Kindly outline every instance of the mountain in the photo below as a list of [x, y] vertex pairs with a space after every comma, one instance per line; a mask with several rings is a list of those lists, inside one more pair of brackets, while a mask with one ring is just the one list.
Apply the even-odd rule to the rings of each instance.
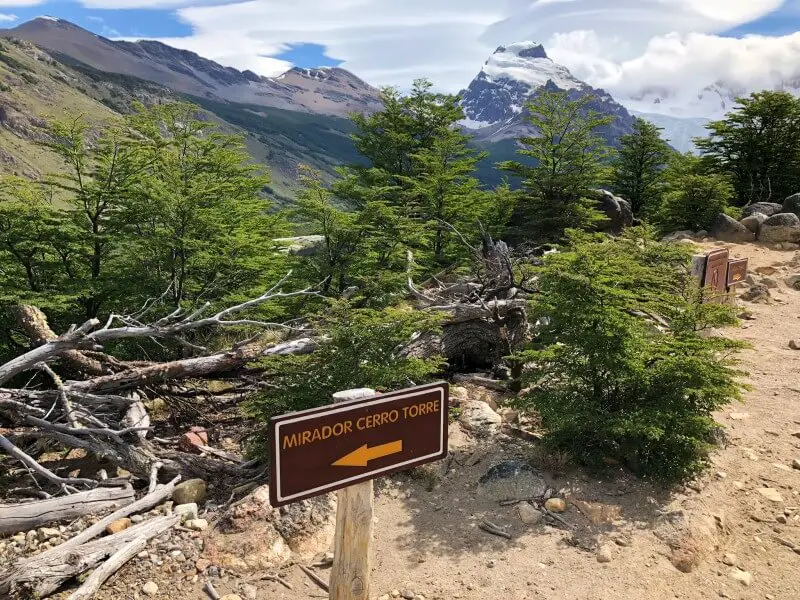
[[48, 139], [45, 127], [47, 118], [82, 115], [95, 130], [131, 110], [134, 100], [149, 105], [170, 100], [190, 100], [209, 110], [212, 118], [224, 132], [243, 135], [253, 161], [269, 166], [272, 181], [267, 191], [278, 203], [290, 202], [296, 192], [297, 166], [302, 162], [332, 177], [337, 166], [344, 162], [351, 163], [361, 160], [349, 136], [355, 129], [349, 119], [314, 113], [263, 106], [242, 104], [177, 93], [165, 86], [129, 75], [104, 72], [61, 54], [50, 54], [27, 41], [12, 38], [0, 41], [0, 173], [18, 174], [35, 180], [62, 169], [61, 160], [40, 143]]
[[479, 140], [492, 143], [535, 133], [525, 119], [527, 111], [524, 105], [545, 90], [563, 90], [573, 99], [589, 95], [593, 97], [588, 107], [603, 114], [616, 117], [614, 122], [599, 131], [611, 145], [616, 145], [619, 137], [632, 131], [633, 118], [626, 109], [604, 90], [596, 89], [574, 77], [567, 68], [556, 63], [548, 57], [542, 45], [527, 41], [498, 47], [485, 63], [481, 70], [465, 90], [460, 93], [466, 118], [462, 125]]
[[26, 40], [57, 55], [63, 55], [100, 71], [124, 74], [160, 84], [176, 92], [209, 99], [319, 114], [345, 117], [353, 112], [373, 111], [379, 108], [378, 91], [348, 71], [338, 68], [305, 69], [295, 68], [276, 78], [262, 77], [250, 71], [241, 71], [221, 65], [189, 51], [177, 49], [156, 41], [144, 40], [134, 42], [109, 40], [64, 20], [47, 17], [40, 17], [10, 29], [0, 30], [0, 36]]
[[633, 115], [649, 121], [662, 129], [661, 135], [672, 147], [681, 152], [698, 152], [692, 138], [699, 137], [704, 137], [708, 135], [705, 125], [709, 123], [709, 119], [701, 117], [678, 117], [656, 113], [650, 113], [631, 111]]

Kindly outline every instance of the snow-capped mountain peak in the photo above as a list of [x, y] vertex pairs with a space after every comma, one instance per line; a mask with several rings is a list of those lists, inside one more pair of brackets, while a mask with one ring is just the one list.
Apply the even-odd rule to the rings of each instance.
[[525, 104], [538, 89], [549, 86], [564, 90], [580, 89], [586, 85], [574, 77], [567, 68], [552, 61], [548, 56], [543, 46], [531, 41], [524, 41], [498, 47], [485, 63], [477, 76], [461, 94], [463, 107], [467, 118], [464, 123], [467, 128], [476, 129], [497, 125], [508, 121], [521, 113]]
[[516, 81], [524, 83], [532, 87], [544, 86], [550, 80], [560, 89], [567, 90], [581, 86], [581, 82], [574, 78], [567, 68], [552, 61], [547, 55], [543, 46], [534, 42], [526, 41], [499, 47], [489, 58], [484, 65], [482, 72], [489, 81], [498, 82], [504, 80]]
[[524, 41], [498, 47], [485, 63], [479, 73], [466, 89], [461, 92], [461, 102], [466, 118], [461, 124], [480, 137], [498, 140], [530, 133], [528, 124], [523, 119], [526, 104], [544, 90], [563, 90], [574, 98], [586, 95], [592, 95], [590, 107], [598, 112], [615, 116], [615, 121], [607, 130], [609, 140], [632, 129], [633, 120], [626, 110], [605, 91], [594, 88], [574, 77], [568, 68], [555, 62], [549, 58], [543, 46], [531, 41]]

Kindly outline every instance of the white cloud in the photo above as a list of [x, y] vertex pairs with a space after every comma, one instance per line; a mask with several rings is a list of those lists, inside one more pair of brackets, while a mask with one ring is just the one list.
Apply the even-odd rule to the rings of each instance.
[[[222, 0], [82, 0], [83, 5], [96, 8], [139, 7], [177, 9], [177, 16], [193, 28], [193, 37], [161, 40], [230, 65], [273, 76], [288, 67], [285, 61], [273, 58], [290, 44], [313, 43], [324, 45], [327, 55], [343, 61], [343, 66], [373, 84], [408, 86], [414, 77], [429, 77], [441, 88], [454, 92], [466, 86], [492, 51], [500, 45], [530, 38], [544, 43], [551, 56], [571, 68], [575, 74], [622, 97], [651, 97], [657, 92], [679, 104], [696, 104], [697, 91], [722, 79], [735, 90], [767, 86], [780, 79], [800, 79], [800, 40], [796, 36], [732, 38], [719, 37], [717, 33], [753, 21], [782, 7], [784, 0], [543, 0], [286, 0], [252, 0], [233, 2]], [[704, 104], [695, 110], [710, 112]]]
[[0, 22], [13, 22], [17, 20], [18, 18], [16, 15], [12, 14], [8, 14], [0, 13]]

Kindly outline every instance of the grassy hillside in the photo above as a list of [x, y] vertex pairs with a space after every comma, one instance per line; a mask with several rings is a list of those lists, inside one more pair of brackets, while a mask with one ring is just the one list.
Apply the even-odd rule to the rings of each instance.
[[91, 124], [99, 124], [113, 118], [115, 114], [113, 110], [88, 94], [92, 82], [73, 71], [64, 67], [44, 53], [27, 43], [17, 44], [4, 39], [0, 44], [0, 173], [20, 175], [35, 179], [61, 168], [61, 160], [39, 143], [45, 139], [44, 128], [47, 118], [84, 115]]

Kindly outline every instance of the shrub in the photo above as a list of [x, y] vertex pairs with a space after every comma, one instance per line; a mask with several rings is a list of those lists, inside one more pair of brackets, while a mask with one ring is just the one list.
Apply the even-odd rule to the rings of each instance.
[[718, 213], [727, 212], [728, 204], [733, 194], [733, 189], [724, 177], [716, 174], [703, 175], [699, 174], [691, 174], [686, 176], [666, 193], [657, 219], [663, 233], [681, 230], [710, 230]]
[[[334, 392], [363, 387], [370, 387], [379, 391], [388, 391], [427, 382], [432, 375], [440, 371], [444, 363], [437, 357], [425, 359], [405, 356], [399, 349], [417, 333], [435, 331], [441, 317], [404, 308], [368, 309], [354, 309], [342, 301], [332, 303], [330, 310], [316, 320], [315, 328], [325, 339], [312, 354], [301, 356], [280, 356], [266, 359], [263, 363], [271, 390], [251, 398], [244, 407], [247, 415], [266, 422], [270, 417], [289, 411], [301, 410], [328, 404]], [[263, 431], [256, 434], [253, 440], [256, 452], [266, 447], [266, 438]]]
[[[518, 357], [526, 361], [525, 378], [531, 389], [519, 399], [520, 407], [539, 410], [549, 449], [565, 451], [584, 464], [599, 466], [611, 459], [625, 464], [640, 474], [671, 480], [688, 476], [704, 466], [716, 429], [711, 412], [740, 396], [742, 389], [734, 355], [744, 344], [724, 338], [700, 335], [705, 328], [735, 323], [731, 307], [723, 304], [699, 304], [699, 290], [689, 274], [687, 251], [679, 246], [655, 243], [650, 232], [636, 227], [617, 241], [593, 234], [569, 232], [569, 247], [563, 252], [547, 256], [540, 270], [540, 294], [532, 307], [532, 319], [541, 323], [537, 344]], [[660, 316], [656, 319], [642, 318], [645, 314]], [[662, 318], [669, 328], [657, 325]]]

